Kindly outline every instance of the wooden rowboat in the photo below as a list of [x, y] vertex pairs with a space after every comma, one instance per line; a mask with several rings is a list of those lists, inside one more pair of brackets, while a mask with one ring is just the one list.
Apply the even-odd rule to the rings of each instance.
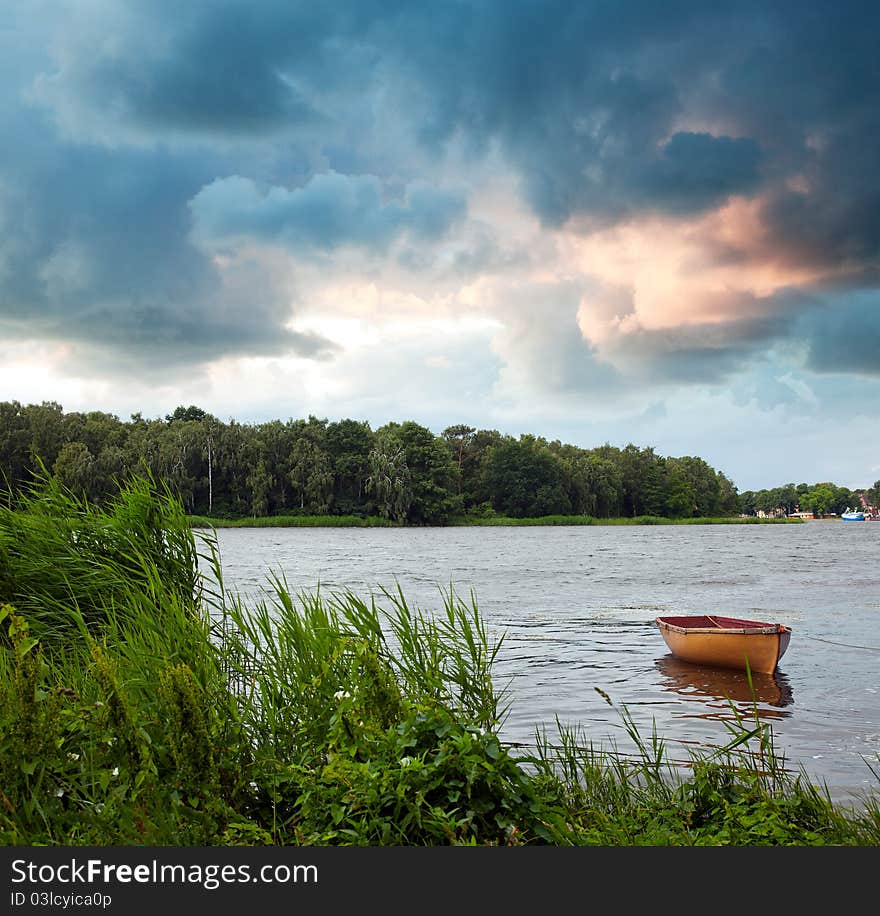
[[792, 630], [784, 625], [712, 615], [693, 615], [689, 616], [665, 616], [656, 618], [656, 623], [670, 651], [681, 660], [697, 664], [725, 668], [749, 669], [755, 672], [772, 674], [788, 646]]

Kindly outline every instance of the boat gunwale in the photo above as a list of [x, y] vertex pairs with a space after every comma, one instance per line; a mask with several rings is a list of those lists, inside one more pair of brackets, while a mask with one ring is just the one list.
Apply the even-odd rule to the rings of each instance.
[[658, 621], [658, 626], [667, 628], [676, 632], [684, 634], [718, 634], [741, 635], [769, 635], [780, 634], [790, 629], [781, 624], [776, 624], [758, 627], [733, 628], [721, 627], [687, 627]]

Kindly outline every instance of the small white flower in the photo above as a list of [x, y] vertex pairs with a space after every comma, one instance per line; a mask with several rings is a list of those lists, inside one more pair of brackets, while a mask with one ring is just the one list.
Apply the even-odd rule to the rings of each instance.
[[346, 690], [340, 690], [334, 693], [334, 697], [337, 701], [348, 698], [352, 695]]
[[117, 766], [111, 771], [111, 775], [115, 777], [119, 775], [119, 767]]
[[80, 756], [78, 753], [70, 752], [68, 752], [67, 756], [70, 760], [74, 761], [79, 760]]
[[102, 811], [104, 807], [104, 803], [97, 803], [95, 807], [95, 809], [96, 813], [100, 814]]
[[55, 790], [54, 794], [55, 796], [60, 798], [61, 797], [65, 794], [63, 788], [59, 787]]
[[400, 765], [403, 767], [407, 766], [413, 762], [413, 758], [409, 756], [406, 756], [400, 759]]

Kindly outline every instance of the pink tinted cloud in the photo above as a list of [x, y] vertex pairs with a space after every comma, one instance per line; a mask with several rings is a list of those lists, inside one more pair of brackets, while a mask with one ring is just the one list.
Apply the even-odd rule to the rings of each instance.
[[792, 299], [779, 293], [805, 290], [830, 276], [828, 269], [792, 262], [769, 234], [761, 219], [763, 198], [733, 198], [723, 207], [691, 219], [648, 215], [584, 237], [567, 235], [564, 244], [565, 259], [598, 282], [581, 299], [577, 321], [585, 338], [603, 349], [613, 341], [620, 346], [628, 335], [662, 331], [666, 337], [677, 329], [714, 326], [712, 339], [723, 340], [727, 326], [733, 338], [742, 337], [738, 325], [783, 317], [791, 308]]

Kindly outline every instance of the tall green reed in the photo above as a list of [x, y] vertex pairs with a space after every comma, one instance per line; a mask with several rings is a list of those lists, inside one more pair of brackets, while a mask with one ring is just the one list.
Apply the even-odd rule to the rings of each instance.
[[643, 736], [626, 707], [619, 714], [634, 751], [622, 752], [615, 747], [595, 746], [588, 741], [582, 727], [565, 726], [557, 719], [558, 738], [552, 742], [545, 729], [537, 734], [535, 753], [524, 757], [542, 793], [564, 811], [574, 845], [875, 845], [880, 837], [880, 812], [876, 799], [868, 798], [861, 812], [833, 804], [826, 787], [813, 785], [802, 767], [793, 772], [776, 750], [771, 727], [761, 722], [756, 701], [753, 705], [753, 723], [729, 700], [733, 718], [725, 723], [731, 739], [720, 748], [691, 750], [686, 761], [670, 758], [668, 744], [653, 727], [648, 737]]
[[181, 506], [166, 486], [148, 477], [132, 478], [121, 485], [118, 494], [104, 506], [96, 506], [62, 487], [54, 477], [43, 472], [11, 506], [0, 505], [0, 599], [13, 605], [45, 643], [62, 645], [81, 620], [89, 627], [100, 627], [135, 604], [142, 609], [148, 603], [159, 618], [169, 603], [185, 603], [195, 614], [207, 603], [219, 603], [216, 585], [201, 574], [198, 561], [200, 550], [212, 554], [215, 540], [210, 532], [192, 532]]

